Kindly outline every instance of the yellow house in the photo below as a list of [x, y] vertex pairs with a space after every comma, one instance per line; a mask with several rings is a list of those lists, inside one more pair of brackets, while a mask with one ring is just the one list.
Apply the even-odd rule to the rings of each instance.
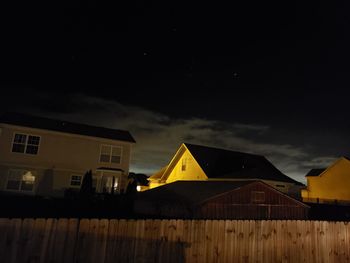
[[75, 123], [15, 113], [6, 113], [0, 117], [0, 191], [13, 194], [41, 195], [62, 197], [67, 189], [79, 190], [85, 173], [90, 169], [93, 174], [93, 184], [97, 192], [123, 192], [126, 187], [130, 161], [131, 147], [135, 142], [129, 132], [118, 130]]
[[149, 179], [149, 189], [180, 180], [185, 180], [189, 181], [198, 180], [202, 181], [206, 180], [225, 181], [254, 180], [260, 180], [283, 192], [296, 196], [300, 196], [300, 190], [304, 185], [283, 174], [271, 163], [263, 156], [221, 149], [198, 145], [183, 143], [178, 150], [168, 165], [153, 175]]
[[302, 190], [302, 197], [304, 202], [327, 203], [350, 203], [350, 162], [349, 158], [345, 157], [341, 157], [331, 165], [327, 168], [319, 169], [313, 169], [306, 175], [307, 181], [307, 188]]

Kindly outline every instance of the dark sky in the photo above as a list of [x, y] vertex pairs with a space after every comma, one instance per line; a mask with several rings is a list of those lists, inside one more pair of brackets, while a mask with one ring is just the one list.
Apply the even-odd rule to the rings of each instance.
[[[32, 23], [22, 17], [9, 23], [9, 32], [18, 32], [8, 39], [2, 61], [4, 68], [2, 74], [3, 94], [0, 109], [32, 112], [42, 115], [130, 130], [138, 142], [136, 146], [132, 169], [150, 173], [165, 165], [180, 143], [185, 141], [266, 155], [276, 166], [289, 175], [301, 181], [308, 169], [329, 164], [341, 155], [350, 155], [349, 93], [350, 59], [350, 25], [349, 17], [350, 5], [348, 1], [231, 1], [230, 5], [211, 2], [210, 4], [175, 1], [134, 1], [126, 6], [91, 0], [86, 2], [73, 1], [64, 5], [63, 12], [53, 18]], [[32, 30], [37, 24], [42, 30], [34, 34]]]

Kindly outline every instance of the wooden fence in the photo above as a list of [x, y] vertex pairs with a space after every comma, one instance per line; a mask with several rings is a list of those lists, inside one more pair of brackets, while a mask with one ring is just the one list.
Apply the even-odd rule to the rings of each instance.
[[43, 262], [47, 263], [62, 262], [141, 262], [166, 262], [196, 262], [200, 263], [225, 262], [331, 262], [341, 263], [350, 261], [350, 224], [343, 222], [311, 221], [278, 221], [206, 220], [151, 220], [63, 219], [0, 219], [0, 262]]

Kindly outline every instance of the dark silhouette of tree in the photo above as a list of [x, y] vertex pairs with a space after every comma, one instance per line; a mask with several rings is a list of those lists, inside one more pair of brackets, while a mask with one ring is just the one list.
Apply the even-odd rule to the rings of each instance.
[[86, 172], [83, 178], [83, 179], [80, 190], [80, 196], [84, 198], [88, 198], [92, 197], [93, 193], [92, 178], [92, 171], [90, 170]]
[[148, 184], [148, 176], [145, 174], [140, 173], [136, 173], [130, 172], [128, 176], [128, 183], [126, 191], [126, 193], [130, 194], [131, 193], [136, 193], [137, 191], [137, 187], [138, 185], [143, 186], [147, 186]]
[[131, 181], [130, 179], [126, 189], [126, 193], [129, 194], [135, 194], [137, 191], [137, 181], [133, 179], [131, 179]]

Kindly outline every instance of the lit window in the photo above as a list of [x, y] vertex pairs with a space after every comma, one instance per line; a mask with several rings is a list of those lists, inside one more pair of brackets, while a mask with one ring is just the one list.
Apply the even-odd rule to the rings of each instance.
[[12, 152], [20, 153], [24, 153], [33, 155], [37, 155], [38, 153], [39, 145], [40, 141], [40, 137], [38, 136], [29, 135], [16, 133], [14, 137], [14, 138], [12, 146]]
[[102, 193], [111, 193], [113, 188], [113, 191], [116, 192], [118, 191], [118, 178], [116, 178], [112, 176], [102, 176], [101, 181], [101, 187]]
[[34, 187], [35, 180], [35, 176], [29, 171], [23, 170], [12, 170], [12, 168], [9, 172], [7, 184], [6, 188], [7, 190], [24, 191], [33, 191]]
[[101, 147], [100, 158], [100, 162], [120, 164], [121, 162], [122, 148], [118, 146], [106, 145], [102, 145]]
[[259, 191], [252, 191], [251, 194], [251, 202], [254, 203], [261, 203], [265, 202], [265, 192]]
[[74, 186], [76, 187], [81, 185], [82, 180], [82, 176], [80, 175], [72, 175], [71, 178], [70, 185], [74, 187]]

